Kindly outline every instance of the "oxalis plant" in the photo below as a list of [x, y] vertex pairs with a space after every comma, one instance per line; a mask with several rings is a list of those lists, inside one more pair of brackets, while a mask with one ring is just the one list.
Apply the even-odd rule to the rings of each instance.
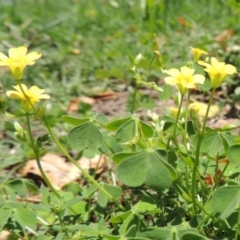
[[[100, 182], [83, 169], [56, 137], [46, 116], [46, 112], [42, 101], [50, 101], [50, 96], [37, 86], [28, 86], [24, 83], [24, 70], [26, 66], [34, 64], [42, 55], [35, 52], [27, 53], [27, 47], [9, 48], [9, 56], [0, 53], [0, 66], [8, 66], [15, 82], [12, 90], [4, 91], [4, 85], [0, 90], [0, 101], [1, 113], [8, 117], [5, 111], [7, 98], [22, 102], [22, 113], [16, 116], [23, 123], [14, 123], [16, 139], [31, 147], [45, 184], [38, 189], [31, 181], [11, 178], [11, 172], [1, 179], [0, 192], [0, 229], [10, 231], [9, 239], [84, 239], [129, 240], [133, 239], [144, 240], [169, 240], [240, 239], [240, 195], [239, 170], [240, 138], [232, 133], [234, 126], [228, 125], [216, 130], [206, 125], [216, 91], [227, 76], [235, 74], [237, 70], [234, 66], [219, 61], [213, 57], [200, 60], [207, 52], [192, 47], [193, 60], [181, 64], [180, 68], [160, 69], [159, 74], [163, 75], [165, 83], [173, 86], [176, 91], [175, 108], [165, 115], [160, 117], [153, 113], [152, 119], [146, 122], [134, 114], [136, 96], [140, 86], [150, 87], [161, 93], [162, 89], [157, 84], [146, 81], [148, 75], [137, 68], [142, 55], [136, 57], [132, 71], [136, 80], [133, 98], [132, 112], [109, 121], [101, 112], [89, 118], [78, 118], [71, 116], [62, 116], [63, 121], [74, 126], [67, 135], [69, 145], [74, 151], [81, 152], [86, 149], [92, 152], [107, 155], [114, 163], [113, 169], [116, 173], [117, 181]], [[76, 166], [89, 184], [81, 188], [75, 183], [61, 191], [53, 186], [43, 169], [40, 159], [46, 141], [53, 141], [65, 157]], [[192, 89], [210, 93], [208, 104], [191, 102]], [[45, 126], [46, 134], [41, 136], [33, 135], [32, 126], [36, 122]], [[28, 191], [41, 193], [40, 203], [33, 203], [27, 200]], [[154, 54], [150, 64], [156, 59], [162, 65], [162, 59], [154, 40]]]

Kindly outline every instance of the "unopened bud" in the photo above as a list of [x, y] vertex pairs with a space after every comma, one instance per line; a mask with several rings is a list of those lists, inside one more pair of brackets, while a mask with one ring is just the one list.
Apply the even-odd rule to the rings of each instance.
[[23, 129], [19, 123], [18, 122], [14, 122], [14, 127], [17, 133], [22, 134], [23, 133]]
[[154, 112], [152, 114], [152, 118], [153, 122], [157, 123], [159, 120], [159, 119], [158, 115]]
[[137, 55], [134, 60], [134, 65], [138, 65], [143, 58], [143, 55], [141, 53]]

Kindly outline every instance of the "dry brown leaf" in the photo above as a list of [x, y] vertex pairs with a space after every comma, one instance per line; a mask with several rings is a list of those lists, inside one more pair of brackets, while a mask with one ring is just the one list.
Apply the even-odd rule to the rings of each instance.
[[81, 102], [84, 103], [91, 105], [93, 105], [95, 102], [96, 101], [92, 98], [84, 96], [80, 97], [79, 97], [71, 100], [70, 104], [68, 108], [68, 111], [71, 112], [77, 112], [79, 108], [79, 105]]
[[[41, 164], [47, 176], [51, 183], [52, 184], [56, 187], [60, 188], [64, 186], [66, 184], [79, 178], [81, 174], [79, 170], [71, 163], [65, 161], [65, 159], [57, 155], [52, 153], [48, 153], [41, 158]], [[21, 176], [25, 176], [29, 174], [30, 173], [39, 176], [41, 176], [36, 160], [29, 160], [25, 165], [25, 166], [21, 168], [19, 172]]]
[[[49, 180], [54, 187], [61, 187], [60, 184], [63, 173], [55, 166], [51, 164], [46, 162], [40, 161], [42, 167]], [[39, 176], [41, 176], [41, 174], [37, 164], [36, 160], [29, 160], [24, 167], [21, 168], [19, 172], [22, 177], [24, 177], [28, 175], [29, 174], [33, 174]]]
[[[81, 173], [79, 169], [74, 165], [70, 162], [66, 162], [64, 158], [52, 153], [48, 153], [42, 157], [40, 162], [44, 171], [51, 183], [53, 185], [57, 188], [61, 188], [70, 182], [74, 181], [80, 177]], [[95, 157], [91, 159], [83, 157], [77, 162], [86, 170], [90, 170], [88, 169], [97, 167], [97, 173], [99, 173], [106, 169], [105, 156], [101, 156], [101, 160], [99, 155], [95, 155]], [[33, 159], [28, 161], [19, 171], [19, 174], [23, 177], [28, 176], [31, 174], [36, 175], [41, 177], [41, 174], [37, 164], [36, 160]]]
[[226, 42], [228, 41], [233, 37], [234, 33], [232, 29], [229, 29], [225, 30], [215, 37], [215, 40], [220, 43]]
[[96, 94], [94, 94], [94, 97], [101, 98], [108, 98], [116, 95], [117, 93], [110, 89], [107, 90], [103, 92], [100, 92]]
[[227, 29], [229, 30], [226, 30], [221, 33], [217, 36], [215, 37], [215, 41], [219, 43], [223, 49], [224, 50], [226, 51], [227, 47], [227, 44], [229, 40], [233, 37], [234, 33], [235, 32], [231, 29]]
[[[3, 230], [0, 232], [0, 240], [7, 240], [10, 233], [10, 232]], [[18, 238], [18, 240], [21, 240], [21, 238]]]

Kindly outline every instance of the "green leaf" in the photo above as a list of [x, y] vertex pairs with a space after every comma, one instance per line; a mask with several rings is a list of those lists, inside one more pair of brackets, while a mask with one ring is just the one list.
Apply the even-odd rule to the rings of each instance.
[[[196, 133], [195, 128], [193, 122], [194, 121], [188, 121], [187, 124], [187, 133], [190, 135], [194, 135]], [[185, 123], [182, 125], [184, 129], [185, 126]]]
[[215, 157], [220, 151], [221, 145], [222, 147], [222, 142], [221, 138], [218, 133], [214, 132], [207, 135], [206, 135], [202, 141], [201, 146], [201, 152], [205, 152], [209, 154], [210, 157]]
[[114, 223], [121, 223], [125, 221], [128, 217], [128, 216], [132, 214], [132, 211], [128, 211], [126, 212], [125, 212], [117, 216], [112, 217], [109, 221], [109, 222]]
[[36, 214], [30, 209], [27, 208], [23, 209], [15, 209], [13, 216], [14, 219], [20, 224], [23, 229], [25, 229], [26, 226], [29, 227], [34, 230], [36, 229], [37, 225]]
[[174, 179], [176, 179], [177, 175], [173, 167], [163, 159], [161, 159], [160, 155], [156, 152], [143, 151], [137, 153], [134, 155], [127, 158], [120, 162], [117, 170], [117, 174], [120, 181], [129, 186], [136, 187], [141, 185], [145, 183], [149, 187], [155, 190], [161, 190], [170, 187]]
[[129, 157], [136, 155], [136, 153], [134, 152], [120, 152], [122, 153], [118, 153], [113, 156], [113, 161], [118, 164], [123, 160]]
[[230, 132], [221, 132], [220, 135], [222, 139], [223, 144], [225, 149], [226, 152], [228, 148], [234, 144], [234, 138], [231, 134]]
[[63, 206], [63, 208], [67, 208], [70, 207], [83, 199], [81, 198], [83, 197], [77, 196], [67, 201]]
[[21, 197], [26, 197], [26, 196], [28, 192], [27, 186], [26, 185], [24, 181], [20, 179], [14, 179], [10, 181], [9, 184], [9, 185], [14, 191], [16, 193]]
[[133, 227], [134, 232], [131, 231], [131, 235], [135, 235], [138, 230], [140, 231], [143, 227], [146, 227], [146, 225], [142, 219], [136, 214], [132, 214], [128, 216], [128, 217], [123, 223], [119, 229], [120, 236], [121, 235], [125, 235], [128, 231], [130, 229]]
[[4, 209], [4, 207], [2, 208], [0, 208], [0, 216], [1, 214], [0, 221], [0, 233], [1, 231], [6, 223], [7, 223], [10, 216], [11, 216], [12, 210], [13, 209], [8, 208]]
[[142, 121], [140, 121], [140, 126], [145, 138], [149, 138], [153, 136], [154, 132], [154, 131], [151, 126], [147, 124]]
[[[115, 199], [119, 199], [120, 198], [122, 193], [122, 189], [120, 187], [107, 184], [103, 183], [105, 184], [102, 184], [103, 188], [112, 195]], [[105, 208], [109, 200], [107, 196], [101, 191], [99, 191], [97, 203], [103, 208]]]
[[98, 115], [94, 117], [95, 121], [100, 124], [100, 125], [105, 126], [107, 125], [109, 121], [107, 117], [103, 114], [98, 114]]
[[47, 188], [43, 185], [41, 185], [40, 192], [41, 190], [41, 195], [42, 195], [41, 199], [43, 203], [48, 204], [48, 199], [50, 196], [50, 194]]
[[[144, 197], [143, 199], [134, 206], [134, 210], [138, 212], [152, 212], [154, 209], [154, 213], [157, 208], [158, 208], [157, 206], [153, 199], [149, 197]], [[159, 211], [160, 213], [161, 211], [162, 210], [158, 209]]]
[[162, 240], [173, 240], [172, 235], [170, 229], [162, 228], [163, 229], [157, 228], [151, 228], [147, 229], [140, 233], [138, 235], [142, 237], [146, 237], [147, 239]]
[[79, 214], [82, 214], [83, 215], [87, 212], [89, 211], [88, 208], [87, 202], [85, 201], [79, 201], [77, 202], [70, 207], [74, 210]]
[[135, 120], [131, 119], [130, 120], [124, 123], [118, 130], [116, 134], [116, 138], [119, 143], [125, 143], [131, 140], [136, 136], [137, 132], [136, 124]]
[[108, 134], [109, 133], [103, 132], [103, 136], [105, 144], [106, 145], [101, 146], [100, 150], [104, 153], [110, 154], [109, 153], [109, 148], [111, 152], [114, 153], [120, 152], [122, 150], [122, 146], [117, 142], [115, 137]]
[[125, 118], [113, 121], [108, 124], [107, 124], [106, 128], [111, 131], [117, 131], [121, 125], [122, 125], [131, 119], [131, 117], [126, 117], [128, 118]]
[[104, 143], [102, 135], [98, 128], [92, 123], [91, 122], [87, 122], [74, 128], [69, 132], [68, 137], [68, 142], [71, 148], [75, 150], [81, 151], [86, 148], [93, 151], [97, 151], [98, 148]]
[[212, 208], [216, 211], [221, 213], [221, 217], [224, 219], [228, 217], [232, 213], [239, 207], [240, 195], [240, 185], [233, 185], [231, 186], [224, 186], [219, 188], [213, 193], [212, 202]]
[[87, 122], [88, 120], [89, 122], [89, 118], [85, 118], [81, 119], [80, 118], [72, 117], [67, 115], [63, 115], [62, 117], [63, 121], [64, 121], [72, 125], [80, 125]]
[[199, 234], [197, 230], [192, 228], [182, 229], [179, 227], [160, 228], [154, 227], [156, 228], [150, 228], [146, 229], [138, 234], [138, 236], [145, 237], [148, 239], [161, 240], [177, 240], [175, 239], [182, 240], [207, 240], [209, 239]]
[[240, 157], [240, 144], [237, 144], [233, 145], [228, 149], [227, 154], [228, 159], [231, 163], [235, 164], [239, 164], [240, 162], [239, 155]]
[[36, 239], [37, 240], [51, 240], [51, 238], [45, 235], [38, 235]]

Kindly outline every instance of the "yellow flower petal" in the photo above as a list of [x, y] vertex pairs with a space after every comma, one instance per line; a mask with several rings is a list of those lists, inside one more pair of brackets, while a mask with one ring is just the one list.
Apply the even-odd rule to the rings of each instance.
[[205, 79], [205, 77], [199, 74], [196, 74], [194, 75], [195, 70], [186, 66], [184, 66], [180, 68], [180, 72], [178, 69], [174, 69], [166, 70], [163, 72], [171, 76], [169, 76], [164, 79], [164, 81], [168, 84], [172, 85], [176, 85], [179, 91], [183, 94], [187, 91], [187, 89], [195, 88], [196, 86], [196, 84], [203, 84]]
[[34, 62], [35, 64], [35, 60], [36, 60], [42, 56], [42, 54], [39, 54], [35, 52], [32, 52], [28, 54], [27, 53], [26, 58], [27, 58], [29, 62]]
[[178, 83], [176, 81], [175, 78], [171, 77], [167, 77], [163, 80], [168, 84], [170, 85], [174, 85]]
[[14, 48], [10, 48], [9, 51], [9, 57], [10, 59], [12, 58], [16, 58], [14, 59], [19, 58], [20, 58], [25, 56], [27, 52], [27, 48], [24, 46], [20, 46], [22, 47]]
[[8, 97], [15, 99], [21, 99], [21, 95], [17, 92], [15, 91], [7, 91], [6, 94]]
[[194, 69], [189, 68], [185, 66], [180, 68], [182, 74], [183, 73], [185, 75], [193, 75], [195, 71]]
[[197, 74], [193, 76], [194, 80], [194, 82], [199, 84], [203, 84], [205, 80], [205, 77], [204, 76], [200, 74]]
[[[22, 90], [19, 85], [13, 86], [14, 89], [16, 89], [16, 91], [8, 91], [7, 90], [6, 95], [11, 98], [20, 99], [22, 102], [24, 107], [27, 111], [31, 110], [31, 106], [34, 105], [42, 99], [50, 99], [50, 96], [46, 94], [42, 94], [45, 92], [45, 89], [41, 89], [36, 86], [33, 86], [28, 89], [26, 85], [25, 84], [21, 84]], [[23, 88], [24, 94], [22, 91]]]
[[8, 57], [2, 53], [0, 53], [0, 66], [8, 66], [13, 76], [16, 80], [20, 80], [23, 76], [23, 72], [24, 68], [28, 65], [33, 65], [35, 62], [35, 60], [41, 57], [41, 54], [34, 52], [27, 54], [27, 47], [23, 46], [16, 48], [10, 48], [9, 51], [9, 57]]
[[191, 50], [193, 54], [193, 57], [194, 61], [198, 61], [199, 60], [201, 56], [205, 54], [205, 55], [209, 54], [207, 52], [197, 48], [190, 47]]
[[[0, 53], [0, 64], [2, 64], [2, 61], [6, 61], [4, 60], [8, 59], [8, 57], [2, 53]], [[6, 65], [1, 65], [3, 66], [4, 66]], [[6, 63], [4, 63], [4, 64], [5, 64]]]
[[230, 75], [236, 73], [237, 72], [235, 67], [232, 65], [229, 64], [225, 65], [225, 67], [226, 73]]
[[179, 75], [180, 71], [177, 69], [172, 69], [168, 70], [164, 70], [164, 74], [165, 73], [169, 75], [174, 77], [175, 76]]
[[205, 67], [204, 71], [208, 73], [211, 83], [212, 87], [215, 88], [219, 87], [226, 76], [229, 75], [236, 73], [236, 69], [233, 65], [227, 64], [226, 64], [223, 62], [219, 62], [216, 58], [212, 57], [211, 60], [211, 64], [203, 62], [204, 61], [198, 61], [198, 64], [201, 65]]

